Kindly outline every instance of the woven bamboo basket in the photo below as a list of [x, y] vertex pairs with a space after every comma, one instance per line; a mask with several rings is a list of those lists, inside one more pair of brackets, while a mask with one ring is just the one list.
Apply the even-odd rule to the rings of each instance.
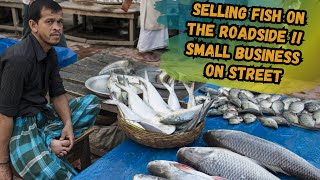
[[118, 124], [119, 126], [124, 132], [127, 136], [129, 138], [140, 144], [142, 144], [149, 147], [161, 149], [172, 148], [181, 147], [191, 143], [195, 141], [200, 135], [204, 128], [205, 123], [205, 119], [202, 119], [200, 123], [198, 124], [196, 128], [191, 131], [178, 133], [169, 135], [161, 133], [144, 130], [133, 125], [129, 123], [125, 120], [123, 115], [121, 111], [119, 109], [118, 120]]

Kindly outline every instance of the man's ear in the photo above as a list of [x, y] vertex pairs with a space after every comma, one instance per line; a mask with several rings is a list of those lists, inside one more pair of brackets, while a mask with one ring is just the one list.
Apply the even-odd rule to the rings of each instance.
[[29, 26], [32, 32], [33, 32], [37, 33], [38, 31], [38, 24], [33, 20], [29, 20]]

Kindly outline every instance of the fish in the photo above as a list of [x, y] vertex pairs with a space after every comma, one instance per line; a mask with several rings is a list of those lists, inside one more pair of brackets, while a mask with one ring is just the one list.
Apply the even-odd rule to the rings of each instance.
[[285, 119], [290, 122], [295, 124], [299, 124], [299, 119], [297, 115], [296, 114], [289, 111], [284, 111], [283, 114], [282, 114]]
[[214, 117], [217, 116], [223, 115], [223, 112], [220, 111], [216, 109], [211, 109], [209, 110], [207, 115], [210, 116]]
[[264, 93], [260, 94], [255, 97], [258, 101], [267, 100], [267, 99], [272, 97], [271, 96], [270, 94], [262, 94]]
[[264, 100], [266, 99], [262, 100], [259, 102], [260, 107], [263, 108], [270, 108], [271, 107], [273, 103], [269, 100]]
[[320, 110], [320, 105], [318, 103], [312, 102], [307, 102], [309, 103], [305, 103], [304, 106], [307, 111], [311, 113], [315, 112], [316, 111]]
[[273, 119], [274, 120], [275, 120], [278, 125], [289, 126], [290, 126], [290, 123], [284, 118], [280, 116], [270, 116], [269, 118]]
[[233, 125], [240, 124], [242, 121], [243, 123], [243, 118], [239, 116], [235, 116], [229, 119], [229, 124]]
[[184, 164], [191, 166], [197, 170], [209, 175], [214, 176], [218, 175], [225, 178], [230, 179], [240, 179], [263, 180], [278, 180], [278, 178], [268, 171], [248, 158], [239, 154], [233, 152], [229, 150], [217, 147], [186, 147], [178, 149], [177, 156], [178, 161]]
[[122, 102], [124, 102], [124, 99], [123, 98], [121, 89], [117, 86], [116, 87], [115, 83], [118, 83], [117, 75], [113, 73], [112, 72], [107, 81], [107, 87], [111, 93], [109, 94], [113, 93], [114, 93], [114, 94], [116, 98], [117, 99]]
[[301, 113], [299, 116], [299, 121], [300, 125], [313, 128], [315, 125], [315, 121], [313, 119], [312, 115], [311, 115], [308, 113]]
[[199, 91], [205, 93], [209, 93], [210, 96], [216, 96], [220, 95], [220, 94], [218, 90], [206, 87], [202, 88], [200, 88]]
[[170, 85], [164, 82], [161, 83], [166, 87], [166, 88], [169, 92], [168, 103], [169, 107], [173, 110], [176, 110], [181, 109], [181, 106], [178, 98], [176, 94], [174, 89], [175, 81], [173, 80]]
[[275, 111], [273, 109], [269, 108], [263, 108], [262, 106], [261, 111], [262, 113], [268, 115], [276, 115]]
[[168, 180], [168, 179], [160, 177], [150, 175], [142, 174], [137, 174], [133, 176], [133, 180]]
[[241, 90], [241, 93], [245, 94], [247, 98], [254, 98], [254, 94], [251, 92], [247, 90]]
[[196, 105], [201, 104], [203, 104], [206, 100], [210, 100], [212, 98], [208, 95], [206, 96], [202, 95], [198, 95], [200, 96], [195, 96]]
[[252, 102], [248, 100], [243, 100], [242, 103], [242, 108], [241, 113], [250, 113], [258, 115], [262, 115], [261, 111], [259, 106]]
[[289, 105], [289, 111], [290, 111], [297, 114], [301, 113], [304, 109], [304, 103], [300, 102], [301, 101], [297, 101], [292, 103]]
[[144, 125], [146, 125], [151, 124], [161, 130], [162, 133], [168, 134], [172, 134], [175, 130], [175, 126], [163, 124], [160, 121], [160, 117], [162, 117], [148, 105], [136, 94], [135, 94], [133, 90], [127, 86], [123, 86], [119, 84], [115, 84], [119, 87], [127, 92], [128, 92], [128, 102], [129, 106], [132, 110], [134, 112], [138, 115], [142, 117], [144, 117], [143, 118], [147, 124]]
[[98, 74], [100, 75], [111, 74], [112, 72], [114, 73], [123, 74], [127, 74], [131, 72], [133, 68], [131, 64], [128, 60], [120, 60], [122, 61], [118, 61], [110, 64], [104, 67]]
[[273, 95], [267, 99], [272, 102], [279, 100], [283, 99], [282, 98], [282, 96], [277, 94], [275, 95]]
[[279, 145], [269, 141], [249, 134], [244, 132], [233, 130], [226, 130], [223, 129], [219, 130], [214, 130], [208, 131], [204, 133], [203, 140], [210, 146], [216, 146], [229, 149], [234, 152], [248, 157], [252, 159], [273, 171], [282, 173], [301, 179], [316, 180], [320, 179], [320, 170], [304, 159], [296, 154], [285, 148]]
[[185, 87], [189, 95], [188, 98], [187, 110], [188, 109], [197, 105], [196, 104], [194, 93], [194, 87], [195, 83], [193, 82], [192, 82], [190, 87], [189, 88], [188, 84], [183, 82], [183, 84]]
[[271, 107], [274, 111], [276, 114], [282, 114], [284, 109], [284, 104], [281, 100], [277, 100], [273, 102]]
[[232, 88], [231, 90], [230, 88], [229, 95], [230, 99], [238, 99], [239, 97], [240, 89]]
[[270, 127], [276, 129], [278, 129], [278, 125], [276, 121], [273, 119], [269, 117], [260, 117], [259, 119], [261, 123], [265, 126]]
[[228, 96], [229, 94], [229, 92], [230, 88], [221, 87], [218, 89], [219, 95]]
[[244, 115], [243, 114], [243, 119], [245, 123], [249, 124], [250, 123], [254, 123], [252, 122], [256, 121], [256, 119], [257, 119], [255, 115], [248, 113]]
[[299, 101], [302, 101], [300, 100], [302, 99], [293, 97], [289, 97], [285, 99], [284, 98], [283, 102], [285, 106], [284, 105], [284, 110], [288, 110], [291, 103]]
[[154, 175], [165, 178], [175, 180], [222, 180], [226, 178], [210, 176], [206, 174], [196, 170], [193, 168], [187, 165], [172, 161], [160, 160], [156, 160], [148, 163], [147, 168], [149, 172], [153, 175]]
[[180, 124], [191, 120], [195, 115], [199, 113], [203, 105], [204, 104], [200, 104], [188, 109], [181, 109], [171, 112], [172, 113], [163, 114], [161, 118], [160, 117], [160, 122], [166, 124], [174, 125], [176, 124]]
[[235, 117], [238, 116], [238, 112], [236, 111], [227, 111], [223, 114], [223, 118], [226, 119], [230, 119]]
[[147, 104], [149, 104], [149, 100], [148, 93], [145, 86], [142, 84], [140, 84], [140, 89], [142, 90], [143, 94], [143, 101]]
[[234, 105], [239, 108], [240, 108], [242, 103], [240, 99], [236, 98], [232, 98], [229, 100], [229, 104], [230, 103]]
[[[124, 116], [125, 121], [126, 121], [134, 126], [135, 126], [139, 128], [144, 129], [138, 122], [142, 120], [143, 118], [138, 115], [131, 110], [131, 109], [121, 102], [114, 97], [113, 98], [112, 100], [110, 99], [103, 101], [104, 103], [108, 104], [112, 104], [116, 105], [123, 114]], [[113, 96], [115, 96], [114, 94]]]
[[157, 112], [161, 114], [165, 114], [173, 112], [169, 106], [163, 99], [159, 93], [149, 80], [148, 75], [146, 69], [145, 71], [145, 79], [140, 77], [138, 77], [138, 78], [146, 87], [148, 95], [149, 105]]
[[317, 111], [313, 113], [313, 117], [315, 121], [315, 126], [320, 126], [320, 110]]

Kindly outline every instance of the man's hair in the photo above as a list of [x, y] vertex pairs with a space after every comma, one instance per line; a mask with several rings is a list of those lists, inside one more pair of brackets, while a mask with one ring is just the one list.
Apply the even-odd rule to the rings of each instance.
[[56, 2], [52, 0], [36, 0], [30, 5], [29, 10], [29, 17], [30, 21], [31, 19], [38, 23], [38, 22], [41, 17], [41, 12], [43, 8], [48, 9], [55, 13], [56, 13], [63, 10], [62, 9], [60, 5]]

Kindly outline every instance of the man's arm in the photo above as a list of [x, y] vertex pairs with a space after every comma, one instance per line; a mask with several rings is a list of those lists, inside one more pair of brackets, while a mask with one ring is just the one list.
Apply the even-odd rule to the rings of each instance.
[[10, 168], [9, 159], [10, 161], [9, 152], [9, 144], [12, 133], [13, 125], [13, 119], [12, 117], [8, 117], [0, 113], [0, 179], [11, 179], [12, 177], [12, 173]]
[[64, 94], [51, 98], [51, 101], [57, 114], [58, 114], [62, 121], [63, 121], [64, 125], [60, 139], [61, 140], [69, 139], [71, 144], [70, 145], [68, 148], [68, 151], [70, 151], [74, 144], [74, 139], [73, 128], [71, 118], [70, 108], [68, 102], [67, 98], [65, 94]]

